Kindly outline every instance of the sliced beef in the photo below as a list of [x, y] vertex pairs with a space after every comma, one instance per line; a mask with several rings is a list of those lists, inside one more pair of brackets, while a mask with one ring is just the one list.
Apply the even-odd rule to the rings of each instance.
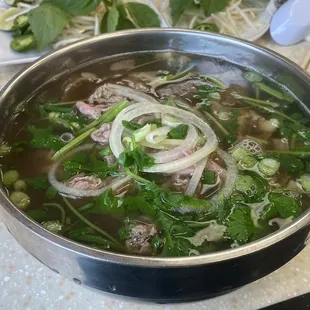
[[72, 187], [77, 189], [86, 190], [92, 190], [101, 188], [105, 186], [106, 185], [104, 181], [103, 181], [99, 178], [95, 176], [85, 176], [81, 174], [82, 175], [75, 176], [71, 178], [71, 179], [67, 181], [67, 186]]
[[76, 103], [76, 107], [79, 111], [83, 115], [92, 119], [98, 119], [101, 115], [103, 113], [108, 110], [109, 106], [103, 105], [101, 105], [93, 106], [82, 101], [79, 101]]
[[160, 87], [156, 90], [159, 97], [164, 98], [171, 98], [184, 97], [195, 94], [197, 91], [197, 87], [201, 86], [206, 84], [202, 81], [197, 79], [198, 80], [188, 80], [183, 82], [172, 84], [170, 84]]
[[92, 105], [99, 104], [103, 104], [108, 107], [112, 106], [113, 105], [122, 101], [124, 101], [128, 98], [121, 96], [117, 95], [113, 92], [107, 89], [106, 83], [97, 88], [93, 94], [89, 97], [88, 102]]
[[129, 252], [133, 254], [150, 255], [152, 254], [153, 250], [151, 246], [151, 242], [153, 237], [158, 233], [155, 225], [154, 224], [150, 224], [138, 223], [137, 225], [133, 226], [125, 242], [125, 244]]
[[94, 131], [91, 135], [92, 140], [96, 142], [98, 142], [103, 145], [105, 145], [109, 142], [110, 132], [111, 134], [111, 129], [112, 125], [110, 124], [103, 124], [99, 129]]

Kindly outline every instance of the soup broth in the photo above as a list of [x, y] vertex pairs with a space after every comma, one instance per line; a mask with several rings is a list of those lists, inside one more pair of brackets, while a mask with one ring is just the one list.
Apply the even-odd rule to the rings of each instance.
[[0, 148], [0, 162], [2, 183], [13, 203], [49, 231], [97, 249], [136, 255], [165, 257], [199, 255], [240, 246], [265, 236], [287, 225], [302, 213], [309, 202], [310, 182], [310, 142], [309, 117], [292, 94], [259, 73], [221, 61], [200, 56], [192, 56], [174, 53], [149, 53], [111, 59], [76, 71], [44, 86], [20, 109], [6, 133]]

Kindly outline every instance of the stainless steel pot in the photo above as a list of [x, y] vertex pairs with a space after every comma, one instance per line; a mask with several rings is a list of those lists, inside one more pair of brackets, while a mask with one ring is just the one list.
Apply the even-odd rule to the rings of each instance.
[[[102, 291], [160, 302], [188, 301], [211, 297], [230, 291], [262, 277], [280, 267], [294, 257], [305, 245], [310, 228], [310, 209], [289, 226], [260, 240], [241, 247], [216, 253], [194, 257], [178, 258], [159, 258], [130, 256], [99, 251], [87, 247], [50, 233], [26, 216], [10, 202], [2, 188], [0, 195], [1, 213], [6, 226], [18, 242], [37, 259], [54, 271], [76, 282]], [[221, 58], [241, 65], [255, 68], [291, 89], [304, 104], [305, 108], [310, 106], [310, 78], [294, 64], [273, 52], [243, 41], [227, 37], [200, 32], [172, 29], [149, 29], [122, 32], [97, 37], [72, 45], [42, 58], [12, 79], [0, 93], [0, 113], [1, 133], [3, 134], [12, 119], [17, 106], [44, 84], [62, 74], [101, 59], [112, 56], [139, 52], [171, 50], [175, 51]]]

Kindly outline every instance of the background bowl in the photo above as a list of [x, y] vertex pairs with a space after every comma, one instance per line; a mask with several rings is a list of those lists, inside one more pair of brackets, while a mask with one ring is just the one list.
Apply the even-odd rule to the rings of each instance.
[[[278, 268], [294, 257], [305, 245], [308, 239], [310, 216], [310, 209], [287, 227], [264, 238], [241, 247], [216, 253], [192, 257], [176, 258], [140, 257], [99, 251], [50, 233], [32, 220], [10, 202], [4, 189], [0, 189], [0, 211], [6, 226], [18, 242], [33, 256], [54, 271], [72, 280], [76, 283], [88, 286], [101, 291], [159, 302], [171, 302], [195, 300], [212, 297], [225, 293], [262, 277]], [[171, 51], [215, 57], [243, 66], [255, 69], [291, 89], [303, 104], [304, 108], [310, 107], [310, 78], [291, 62], [272, 52], [247, 42], [223, 36], [203, 32], [172, 29], [154, 29], [148, 29], [120, 32], [97, 37], [77, 43], [43, 57], [10, 81], [0, 94], [0, 139], [10, 124], [19, 106], [50, 81], [84, 66], [113, 56], [143, 52], [152, 52]]]

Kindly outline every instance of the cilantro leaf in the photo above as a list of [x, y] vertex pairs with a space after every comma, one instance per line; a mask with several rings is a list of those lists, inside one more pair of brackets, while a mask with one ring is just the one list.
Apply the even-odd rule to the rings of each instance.
[[90, 208], [85, 211], [85, 213], [100, 214], [121, 214], [124, 212], [124, 208], [122, 203], [120, 199], [114, 196], [112, 191], [111, 189], [107, 191], [106, 191], [97, 198], [95, 204]]
[[109, 165], [106, 161], [97, 159], [96, 155], [92, 154], [88, 156], [82, 153], [78, 153], [70, 160], [64, 160], [63, 165], [65, 171], [69, 176], [73, 176], [79, 174], [79, 173], [94, 174], [103, 179], [108, 175], [114, 174], [117, 165]]
[[286, 218], [291, 217], [291, 216], [295, 218], [301, 214], [302, 212], [301, 204], [299, 200], [295, 199], [292, 197], [287, 196], [281, 193], [271, 193], [269, 196], [269, 200], [271, 204], [271, 207], [275, 207], [277, 210], [281, 218]]
[[251, 215], [251, 210], [250, 208], [245, 206], [246, 207], [238, 207], [234, 209], [234, 210], [228, 218], [227, 225], [227, 232], [229, 236], [231, 239], [236, 241], [241, 244], [243, 244], [249, 242], [252, 238], [255, 232], [255, 227], [252, 220]]
[[30, 145], [35, 148], [44, 148], [58, 150], [63, 147], [64, 143], [60, 139], [60, 138], [52, 134], [52, 128], [38, 128], [34, 126], [28, 126], [28, 130], [32, 135], [33, 136], [31, 142], [30, 140]]
[[296, 175], [300, 174], [304, 169], [305, 167], [303, 162], [299, 159], [293, 156], [284, 154], [278, 156], [280, 163], [281, 167], [287, 172]]
[[148, 168], [155, 164], [155, 159], [147, 155], [140, 147], [136, 147], [134, 150], [130, 151], [126, 151], [120, 154], [119, 158], [118, 160], [121, 165], [127, 168], [133, 168], [135, 172], [139, 171], [143, 171], [144, 168]]
[[147, 5], [142, 3], [132, 2], [126, 3], [126, 7], [129, 15], [133, 21], [135, 25], [139, 28], [152, 27], [160, 27], [161, 23], [159, 18], [157, 14], [154, 11], [154, 10]]
[[[221, 87], [212, 85], [201, 85], [203, 86], [199, 86], [197, 92], [197, 96], [202, 100], [206, 100], [210, 99], [210, 94], [217, 93], [221, 92], [223, 89]], [[211, 99], [213, 99], [212, 97]]]
[[49, 183], [47, 178], [46, 175], [43, 175], [32, 178], [25, 178], [24, 180], [28, 186], [37, 190], [47, 190], [49, 187]]
[[168, 137], [171, 139], [183, 139], [187, 136], [188, 130], [188, 125], [184, 124], [180, 124], [174, 128], [168, 133]]
[[242, 195], [243, 195], [244, 202], [249, 203], [261, 202], [267, 193], [267, 184], [265, 180], [255, 173], [252, 173], [248, 172], [248, 174], [239, 175], [236, 182], [235, 183], [235, 190]]
[[175, 193], [167, 189], [162, 188], [154, 183], [149, 183], [144, 185], [141, 191], [145, 196], [147, 200], [154, 205], [154, 204], [160, 209], [166, 211], [172, 211], [184, 213], [191, 212], [209, 212], [210, 208], [212, 207], [212, 203], [210, 201], [202, 199], [198, 199], [194, 197], [190, 196], [186, 196], [178, 193]]
[[127, 211], [132, 212], [139, 212], [142, 214], [149, 216], [154, 219], [156, 219], [157, 211], [156, 207], [152, 206], [152, 204], [147, 201], [145, 195], [141, 194], [133, 196], [127, 194], [124, 198], [123, 204]]
[[230, 0], [200, 0], [200, 3], [204, 11], [206, 17], [210, 16], [213, 13], [217, 13], [215, 12], [221, 11], [229, 4]]
[[130, 130], [134, 131], [139, 129], [143, 127], [142, 125], [132, 122], [124, 120], [123, 122], [122, 120], [122, 123], [123, 127], [129, 130]]
[[36, 39], [38, 48], [40, 50], [44, 49], [48, 44], [52, 43], [63, 30], [65, 26], [69, 23], [70, 16], [64, 11], [59, 7], [52, 4], [47, 3], [43, 3], [38, 7], [28, 13], [30, 28], [34, 35]]
[[56, 197], [54, 196], [56, 196], [58, 192], [57, 189], [51, 186], [49, 188], [48, 186], [47, 192], [46, 190], [45, 197], [48, 199], [52, 199]]
[[45, 191], [45, 198], [48, 199], [54, 199], [58, 192], [54, 187], [50, 186], [50, 185], [46, 176], [47, 175], [42, 175], [32, 178], [28, 178], [24, 179], [24, 180], [28, 186], [36, 190]]
[[50, 3], [58, 7], [72, 15], [87, 15], [96, 9], [99, 5], [101, 1], [102, 0], [89, 0], [85, 1], [77, 0], [45, 0], [44, 3]]

